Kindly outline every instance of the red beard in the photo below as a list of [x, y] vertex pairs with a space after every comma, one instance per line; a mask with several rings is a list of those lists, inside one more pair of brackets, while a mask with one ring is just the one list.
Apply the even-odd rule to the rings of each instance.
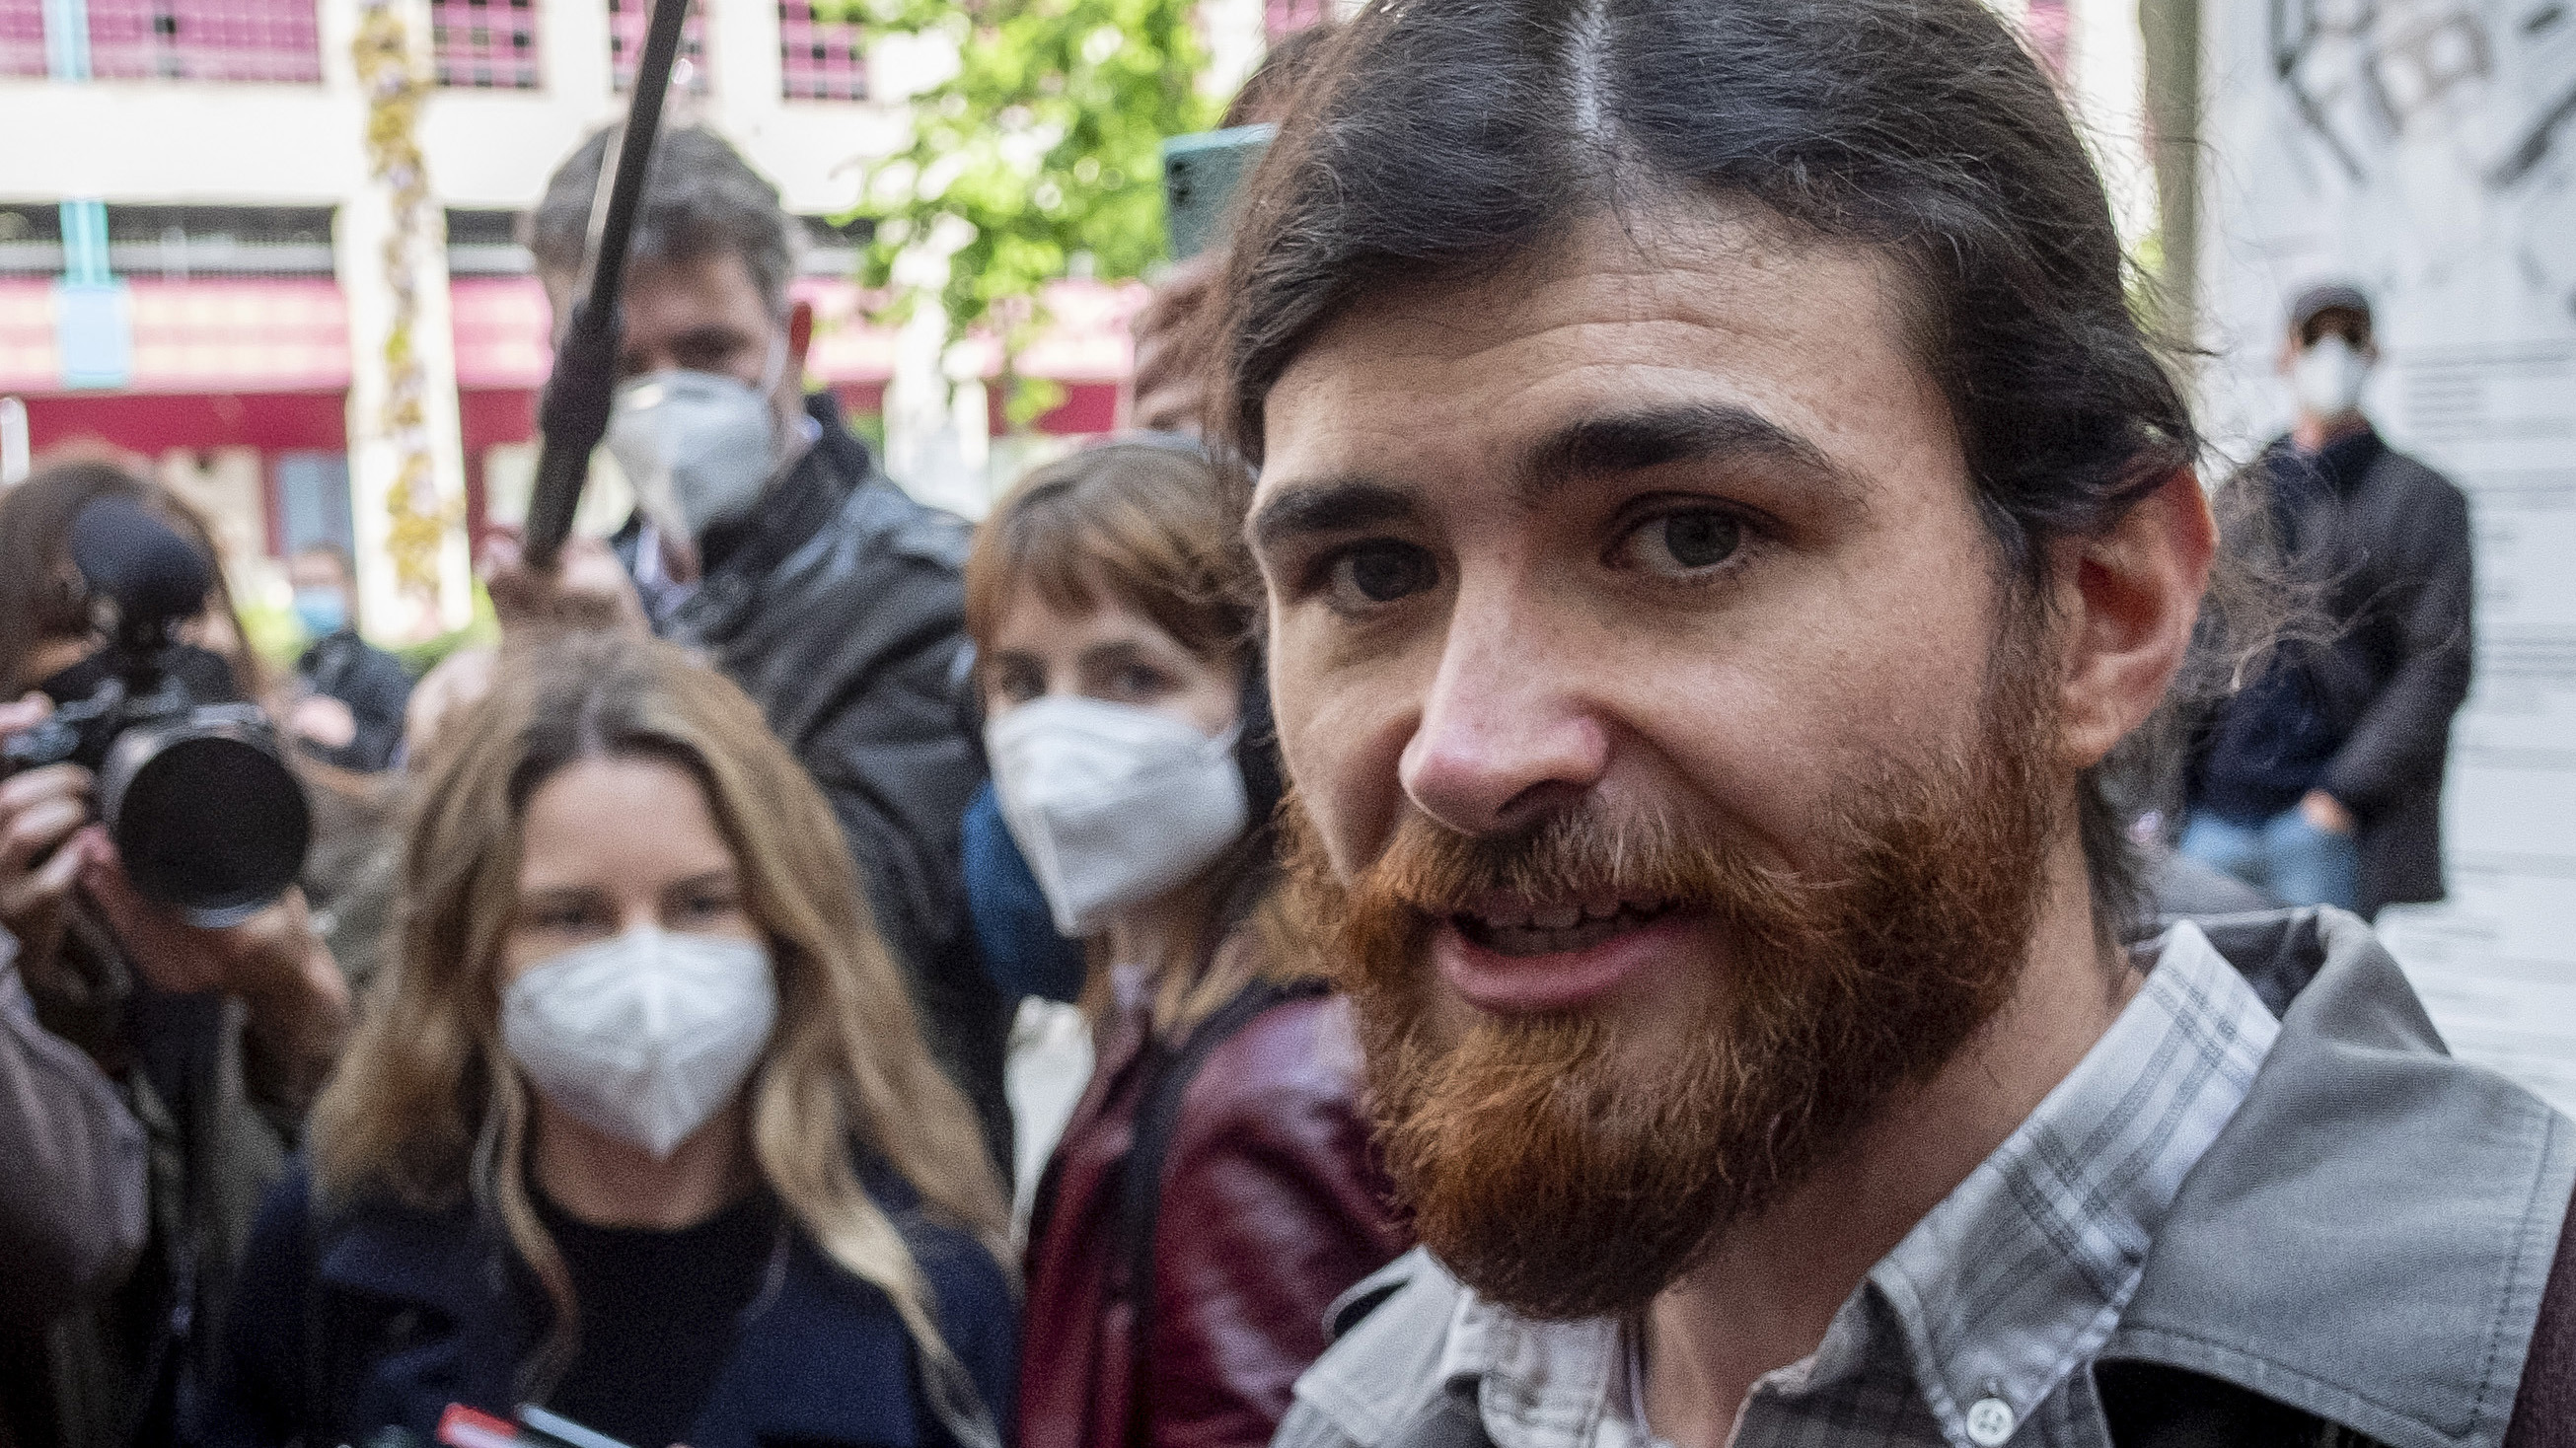
[[[1796, 874], [1755, 859], [1728, 836], [1673, 817], [1613, 821], [1585, 811], [1556, 815], [1517, 835], [1469, 838], [1409, 813], [1387, 850], [1354, 882], [1339, 881], [1301, 810], [1288, 810], [1288, 849], [1301, 920], [1330, 923], [1319, 945], [1357, 1005], [1382, 1148], [1422, 1241], [1479, 1294], [1536, 1317], [1572, 1318], [1634, 1311], [1683, 1274], [1731, 1226], [1779, 1202], [1905, 1089], [1933, 1074], [2001, 1008], [2017, 979], [2035, 920], [2047, 849], [2072, 805], [2066, 779], [2047, 768], [2056, 723], [2037, 649], [1999, 648], [1977, 739], [1967, 748], [1830, 802], [1820, 865]], [[1609, 1021], [1591, 1014], [1477, 1018], [1447, 1031], [1436, 1017], [1426, 945], [1437, 925], [1492, 890], [1559, 900], [1665, 898], [1714, 920], [1729, 945], [1724, 978], [1676, 1049], [1651, 1062]]]

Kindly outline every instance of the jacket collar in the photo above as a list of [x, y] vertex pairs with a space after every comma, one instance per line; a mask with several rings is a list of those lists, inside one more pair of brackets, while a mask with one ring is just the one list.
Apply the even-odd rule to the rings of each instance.
[[2282, 1031], [2240, 1110], [2183, 1185], [2135, 1295], [2102, 1357], [2155, 1362], [2221, 1379], [2402, 1448], [2494, 1448], [2502, 1442], [2576, 1171], [2576, 1126], [2498, 1075], [2452, 1060], [2397, 964], [2358, 917], [2326, 908], [2204, 921], [2207, 934], [2282, 1015]]

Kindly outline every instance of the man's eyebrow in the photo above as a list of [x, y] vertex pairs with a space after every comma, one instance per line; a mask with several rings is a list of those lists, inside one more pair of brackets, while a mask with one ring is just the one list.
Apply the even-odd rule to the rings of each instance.
[[1129, 638], [1120, 638], [1087, 645], [1079, 652], [1078, 661], [1084, 668], [1095, 668], [1147, 657], [1147, 647], [1140, 641]]
[[747, 345], [754, 339], [747, 330], [727, 322], [709, 322], [685, 330], [672, 338], [671, 344], [674, 348], [693, 347], [705, 348], [736, 347]]
[[1412, 491], [1368, 477], [1346, 477], [1285, 486], [1257, 507], [1247, 525], [1247, 535], [1256, 549], [1280, 548], [1297, 538], [1328, 533], [1342, 533], [1415, 519], [1420, 509]]
[[1844, 497], [1859, 495], [1858, 482], [1811, 441], [1746, 408], [1721, 404], [1689, 404], [1644, 409], [1576, 420], [1546, 437], [1525, 457], [1521, 491], [1534, 497], [1571, 481], [1640, 471], [1678, 462], [1757, 460], [1806, 476]]

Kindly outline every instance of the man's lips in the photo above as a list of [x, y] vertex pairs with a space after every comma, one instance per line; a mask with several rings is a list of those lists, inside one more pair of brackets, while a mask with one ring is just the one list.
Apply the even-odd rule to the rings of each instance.
[[1664, 902], [1611, 899], [1534, 905], [1511, 899], [1491, 899], [1437, 921], [1430, 942], [1433, 961], [1447, 985], [1471, 1006], [1501, 1014], [1546, 1013], [1579, 1008], [1613, 992], [1653, 962], [1672, 954], [1701, 913]]

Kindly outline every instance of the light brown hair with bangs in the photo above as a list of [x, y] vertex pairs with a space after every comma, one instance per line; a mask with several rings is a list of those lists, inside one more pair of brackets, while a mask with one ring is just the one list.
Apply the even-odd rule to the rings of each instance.
[[1080, 614], [1106, 600], [1137, 609], [1192, 654], [1205, 658], [1240, 656], [1248, 645], [1252, 614], [1239, 585], [1242, 564], [1237, 515], [1216, 467], [1188, 450], [1142, 443], [1119, 443], [1090, 448], [1032, 471], [1005, 496], [978, 530], [964, 573], [967, 630], [980, 651], [988, 651], [1019, 588], [1028, 587], [1054, 610]]
[[[1026, 589], [1056, 611], [1078, 615], [1105, 604], [1133, 608], [1196, 657], [1255, 668], [1253, 594], [1235, 493], [1221, 469], [1193, 450], [1148, 443], [1117, 443], [1088, 449], [1032, 471], [1004, 497], [980, 527], [965, 568], [965, 622], [980, 654], [988, 658], [1007, 614]], [[1314, 974], [1280, 897], [1273, 822], [1262, 818], [1203, 874], [1197, 886], [1208, 908], [1188, 957], [1160, 974], [1154, 985], [1152, 1019], [1156, 1032], [1172, 1039], [1185, 1034], [1256, 978], [1283, 980]], [[1096, 971], [1084, 1002], [1096, 1021], [1107, 1003]]]

